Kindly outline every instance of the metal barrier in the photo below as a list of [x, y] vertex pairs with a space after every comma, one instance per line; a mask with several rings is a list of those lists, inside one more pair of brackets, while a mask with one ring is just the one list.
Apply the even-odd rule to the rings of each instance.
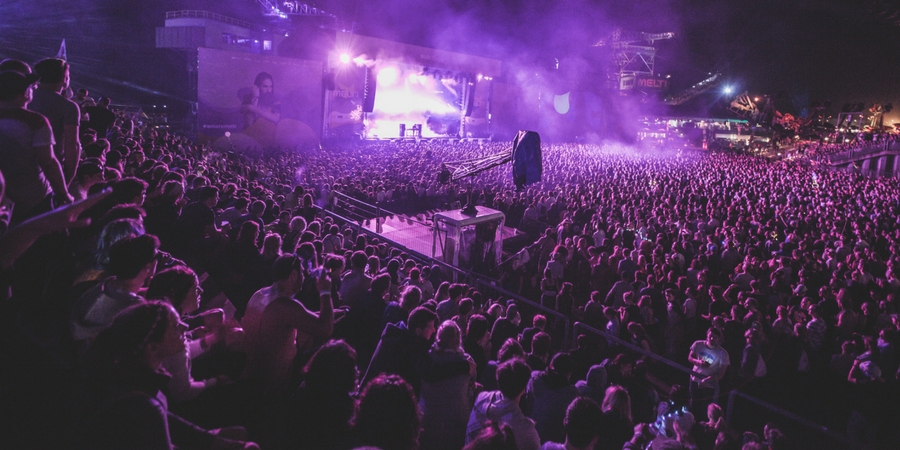
[[[728, 396], [726, 408], [726, 422], [735, 429], [752, 430], [762, 430], [767, 422], [777, 422], [783, 429], [789, 427], [794, 441], [803, 441], [804, 445], [790, 448], [842, 448], [868, 450], [870, 449], [853, 442], [845, 435], [790, 412], [758, 398], [737, 390], [732, 390]], [[630, 351], [647, 357], [669, 369], [669, 377], [674, 372], [678, 376], [689, 376], [694, 372], [691, 368], [656, 354], [613, 335], [577, 321], [574, 325], [575, 335], [586, 332], [602, 337], [613, 343]], [[834, 443], [840, 443], [844, 447], [836, 447]], [[659, 373], [658, 366], [655, 375], [666, 375]]]
[[434, 243], [432, 233], [432, 224], [428, 223], [428, 219], [422, 220], [415, 216], [398, 213], [383, 208], [381, 203], [370, 204], [341, 193], [335, 193], [332, 208], [337, 212], [354, 220], [360, 228], [373, 228], [371, 223], [374, 219], [374, 229], [381, 239], [390, 239], [385, 234], [395, 235], [400, 234], [404, 235], [405, 243], [395, 242], [395, 244], [414, 251], [421, 255], [432, 256]]
[[603, 337], [609, 341], [635, 352], [648, 357], [656, 361], [685, 374], [690, 375], [694, 373], [691, 368], [685, 366], [654, 353], [632, 343], [624, 340], [618, 337], [597, 329], [581, 322], [576, 322], [574, 328], [576, 332], [580, 330], [589, 332]]
[[585, 332], [599, 336], [605, 339], [611, 344], [627, 349], [632, 352], [645, 356], [660, 364], [668, 370], [663, 373], [656, 372], [658, 376], [668, 380], [678, 380], [681, 385], [687, 388], [690, 382], [690, 376], [694, 371], [690, 368], [633, 344], [618, 337], [580, 322], [574, 323], [574, 335], [578, 336], [581, 332]]
[[[484, 294], [490, 291], [494, 291], [498, 294], [495, 298], [507, 297], [515, 300], [521, 312], [527, 313], [531, 311], [545, 315], [548, 319], [548, 323], [553, 323], [557, 327], [562, 329], [562, 339], [557, 339], [554, 341], [560, 343], [560, 348], [569, 348], [572, 343], [572, 321], [568, 316], [553, 309], [540, 304], [540, 303], [527, 299], [509, 291], [497, 285], [495, 280], [484, 278], [476, 277], [475, 283], [481, 288], [480, 291]], [[523, 319], [527, 316], [532, 316], [535, 314], [523, 314]], [[557, 333], [549, 333], [552, 335]]]
[[[524, 318], [530, 315], [529, 312], [542, 313], [559, 326], [557, 330], [550, 329], [550, 333], [563, 350], [571, 348], [574, 342], [574, 337], [584, 332], [596, 335], [619, 347], [648, 358], [659, 364], [655, 374], [660, 376], [659, 380], [668, 379], [677, 379], [684, 387], [689, 384], [689, 376], [694, 373], [691, 368], [635, 345], [618, 337], [580, 322], [572, 322], [570, 318], [559, 312], [500, 287], [497, 281], [488, 277], [450, 265], [413, 249], [408, 248], [360, 225], [361, 221], [356, 221], [333, 211], [323, 210], [322, 212], [341, 222], [348, 223], [357, 223], [358, 232], [377, 237], [397, 248], [404, 250], [415, 260], [440, 267], [448, 274], [452, 274], [457, 281], [476, 287], [488, 298], [508, 298], [516, 301]], [[762, 428], [757, 419], [764, 416], [768, 417], [777, 416], [796, 424], [797, 435], [802, 436], [805, 442], [826, 443], [821, 445], [817, 444], [801, 448], [835, 448], [834, 443], [839, 443], [846, 448], [870, 450], [853, 442], [848, 437], [762, 400], [734, 389], [728, 396], [726, 421], [735, 428], [753, 429]], [[754, 414], [753, 407], [761, 410]], [[353, 200], [362, 204], [372, 206], [354, 199]], [[660, 371], [659, 367], [664, 367], [666, 371]]]
[[333, 192], [334, 198], [333, 204], [330, 205], [333, 210], [348, 218], [350, 222], [356, 223], [360, 229], [364, 221], [376, 219], [376, 226], [378, 226], [382, 212], [378, 206], [369, 204], [339, 192]]
[[896, 152], [900, 151], [900, 143], [897, 142], [885, 141], [886, 142], [872, 143], [844, 152], [828, 156], [828, 161], [833, 164], [835, 163], [848, 162], [870, 155], [883, 152]]
[[875, 178], [888, 177], [886, 178], [900, 177], [900, 173], [895, 172], [891, 170], [879, 171], [876, 169], [865, 170], [855, 167], [843, 167], [825, 166], [835, 171], [842, 172], [859, 174], [860, 175], [871, 178]]
[[[365, 233], [404, 251], [416, 260], [420, 262], [438, 266], [455, 281], [478, 287], [480, 292], [487, 298], [505, 298], [515, 300], [524, 319], [529, 316], [529, 311], [535, 311], [545, 315], [561, 328], [561, 332], [554, 332], [550, 333], [554, 338], [554, 342], [560, 344], [561, 348], [567, 348], [571, 345], [572, 327], [571, 321], [566, 315], [500, 287], [498, 281], [489, 277], [453, 266], [441, 260], [435, 259], [419, 250], [407, 247], [377, 232], [362, 226], [363, 220], [355, 220], [338, 213], [334, 210], [322, 210], [322, 212], [341, 222], [355, 224], [358, 233]], [[356, 202], [372, 207], [373, 206], [344, 195], [344, 199], [351, 199]], [[382, 216], [387, 212], [379, 209], [375, 211]], [[379, 216], [375, 216], [369, 220], [379, 219]]]
[[209, 19], [228, 24], [256, 30], [261, 29], [258, 25], [245, 21], [203, 10], [181, 10], [177, 11], [170, 11], [166, 13], [166, 19], [195, 18]]
[[[777, 406], [737, 390], [733, 390], [729, 395], [726, 413], [726, 422], [731, 426], [737, 429], [763, 429], [766, 423], [776, 422], [781, 430], [785, 432], [791, 438], [792, 448], [813, 449], [827, 448], [832, 449], [844, 448], [849, 449], [872, 450], [872, 447], [853, 441], [845, 434], [839, 433], [824, 426], [792, 413]], [[777, 420], [772, 416], [778, 416]]]

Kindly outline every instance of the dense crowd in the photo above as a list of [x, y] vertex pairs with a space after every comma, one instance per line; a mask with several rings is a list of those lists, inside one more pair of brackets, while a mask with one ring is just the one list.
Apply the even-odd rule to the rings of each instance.
[[[897, 437], [889, 404], [896, 395], [900, 237], [897, 180], [870, 178], [728, 153], [648, 153], [611, 145], [544, 145], [542, 181], [517, 191], [504, 166], [482, 172], [460, 184], [439, 184], [440, 163], [508, 151], [508, 143], [427, 141], [335, 143], [301, 151], [275, 151], [255, 156], [221, 153], [121, 117], [85, 123], [76, 103], [67, 99], [68, 65], [52, 58], [31, 67], [16, 61], [0, 62], [0, 168], [8, 223], [0, 240], [3, 334], [2, 402], [7, 424], [17, 424], [0, 437], [5, 448], [134, 448], [487, 449], [802, 448], [777, 422], [755, 430], [732, 429], [722, 414], [728, 391], [775, 392], [800, 406], [813, 399], [791, 397], [802, 384], [844, 392], [830, 417], [856, 442], [891, 448]], [[514, 302], [450, 280], [441, 269], [329, 215], [337, 193], [423, 213], [468, 198], [506, 213], [507, 224], [535, 234], [535, 242], [495, 269], [500, 285], [520, 296], [646, 350], [640, 353], [593, 334], [579, 335], [569, 349], [554, 330], [554, 320]], [[691, 377], [673, 385], [653, 376], [657, 362], [647, 352], [692, 367]]]
[[890, 148], [896, 143], [898, 138], [896, 133], [860, 133], [856, 134], [842, 133], [834, 133], [826, 139], [815, 141], [801, 141], [796, 146], [797, 150], [805, 156], [825, 162], [829, 162], [859, 154], [877, 151]]

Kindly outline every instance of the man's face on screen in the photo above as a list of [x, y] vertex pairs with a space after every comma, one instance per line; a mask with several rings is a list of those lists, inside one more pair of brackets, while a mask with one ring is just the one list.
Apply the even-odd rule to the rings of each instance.
[[273, 93], [274, 89], [274, 85], [273, 80], [269, 79], [265, 79], [260, 82], [259, 88], [260, 94], [269, 94]]

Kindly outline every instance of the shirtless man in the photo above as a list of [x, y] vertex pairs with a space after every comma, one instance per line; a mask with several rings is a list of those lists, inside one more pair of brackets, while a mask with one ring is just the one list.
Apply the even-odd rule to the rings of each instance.
[[304, 280], [301, 259], [293, 255], [284, 255], [277, 259], [272, 267], [273, 284], [256, 292], [249, 301], [242, 323], [245, 333], [247, 356], [244, 377], [260, 380], [270, 387], [280, 387], [290, 379], [293, 360], [299, 349], [307, 349], [311, 347], [314, 338], [331, 336], [333, 330], [334, 313], [331, 295], [331, 274], [324, 272], [317, 278], [316, 286], [320, 293], [320, 309], [318, 313], [311, 312], [293, 297], [301, 290]]

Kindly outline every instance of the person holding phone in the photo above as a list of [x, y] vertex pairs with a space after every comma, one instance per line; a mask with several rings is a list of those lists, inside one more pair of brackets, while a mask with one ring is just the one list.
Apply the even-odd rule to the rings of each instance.
[[334, 310], [332, 302], [331, 279], [324, 270], [316, 278], [316, 285], [320, 298], [320, 310], [316, 313], [310, 311], [294, 298], [303, 286], [304, 270], [301, 259], [295, 255], [284, 255], [275, 260], [272, 270], [273, 285], [258, 290], [251, 298], [241, 324], [245, 331], [247, 361], [243, 377], [258, 381], [271, 388], [283, 387], [290, 379], [293, 360], [299, 350], [311, 348], [313, 339], [332, 335], [334, 324]]
[[722, 347], [724, 336], [720, 329], [712, 327], [708, 330], [706, 340], [697, 341], [692, 344], [688, 358], [693, 367], [690, 386], [691, 406], [693, 411], [698, 414], [706, 410], [707, 405], [712, 402], [717, 402], [719, 394], [719, 382], [723, 377], [730, 363], [729, 353]]

